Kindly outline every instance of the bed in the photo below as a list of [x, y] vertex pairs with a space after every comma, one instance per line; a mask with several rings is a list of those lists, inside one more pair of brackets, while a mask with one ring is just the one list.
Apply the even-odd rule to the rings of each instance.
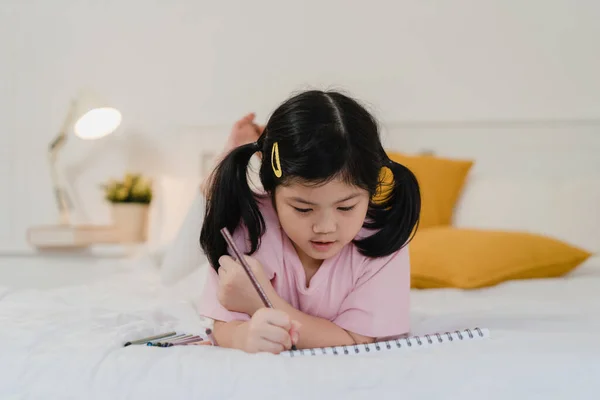
[[175, 286], [164, 287], [157, 272], [140, 260], [119, 273], [95, 283], [41, 291], [0, 289], [0, 339], [5, 344], [0, 361], [0, 399], [26, 399], [109, 398], [113, 399], [268, 398], [394, 398], [491, 398], [595, 399], [600, 388], [600, 347], [598, 341], [600, 306], [600, 258], [595, 257], [566, 278], [534, 281], [517, 281], [478, 291], [466, 292], [449, 289], [412, 292], [412, 321], [414, 334], [477, 326], [489, 328], [490, 339], [373, 356], [285, 357], [266, 354], [249, 355], [236, 351], [198, 346], [173, 348], [137, 346], [121, 347], [126, 341], [167, 330], [197, 331], [210, 324], [195, 313], [197, 287], [202, 285], [201, 269]]
[[[600, 257], [597, 252], [572, 272], [560, 278], [513, 280], [477, 290], [441, 289], [413, 290], [411, 296], [412, 335], [477, 327], [490, 329], [490, 339], [376, 355], [313, 357], [285, 357], [267, 354], [251, 355], [232, 350], [200, 346], [163, 349], [143, 346], [122, 347], [124, 342], [167, 330], [200, 331], [211, 324], [195, 312], [207, 265], [194, 253], [184, 255], [196, 260], [191, 268], [168, 280], [162, 267], [172, 253], [184, 254], [197, 239], [186, 233], [185, 223], [197, 218], [189, 209], [194, 203], [194, 191], [172, 193], [174, 185], [186, 187], [198, 177], [175, 179], [172, 171], [163, 182], [164, 193], [174, 194], [170, 201], [166, 195], [157, 202], [169, 210], [178, 210], [179, 215], [161, 215], [161, 220], [176, 221], [169, 234], [164, 229], [149, 242], [154, 251], [174, 242], [159, 259], [153, 251], [127, 261], [106, 261], [113, 273], [56, 288], [29, 289], [0, 286], [0, 339], [5, 344], [0, 361], [0, 399], [26, 399], [109, 398], [113, 399], [266, 398], [396, 398], [425, 399], [450, 398], [596, 399], [600, 390], [600, 295]], [[595, 186], [585, 185], [586, 195], [564, 195], [561, 218], [547, 221], [513, 218], [515, 204], [503, 200], [494, 204], [495, 213], [487, 219], [468, 212], [477, 205], [498, 198], [498, 193], [488, 194], [490, 181], [514, 182], [513, 190], [525, 190], [524, 178], [554, 186], [575, 177], [598, 183], [600, 144], [595, 136], [597, 126], [513, 125], [505, 126], [417, 126], [397, 125], [387, 128], [388, 147], [403, 147], [411, 151], [431, 150], [452, 157], [472, 156], [481, 161], [473, 175], [483, 186], [465, 188], [468, 195], [457, 211], [456, 225], [485, 224], [533, 228], [535, 224], [570, 240], [593, 246], [600, 242], [592, 208], [600, 206], [594, 199]], [[205, 141], [201, 134], [186, 132], [180, 146], [188, 148], [195, 141]], [[503, 163], [502, 150], [510, 151], [511, 163]], [[570, 229], [577, 217], [586, 229]], [[531, 199], [546, 193], [542, 190], [524, 197]], [[188, 244], [177, 240], [178, 235], [188, 237]], [[452, 141], [444, 135], [455, 132]], [[39, 259], [41, 268], [49, 260]], [[577, 157], [564, 151], [577, 151]]]

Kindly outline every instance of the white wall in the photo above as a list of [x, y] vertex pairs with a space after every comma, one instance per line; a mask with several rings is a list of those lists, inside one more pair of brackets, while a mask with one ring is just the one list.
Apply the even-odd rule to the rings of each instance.
[[241, 114], [254, 109], [262, 120], [289, 92], [309, 86], [342, 88], [365, 100], [384, 121], [600, 120], [600, 56], [598, 48], [600, 3], [594, 0], [457, 0], [438, 2], [417, 0], [352, 2], [332, 0], [286, 2], [274, 0], [235, 1], [165, 0], [3, 0], [0, 4], [0, 190], [0, 249], [25, 249], [24, 232], [31, 224], [52, 223], [56, 217], [45, 155], [46, 146], [58, 130], [72, 96], [81, 88], [93, 87], [119, 106], [125, 118], [120, 134], [95, 145], [71, 140], [63, 165], [73, 176], [84, 166], [87, 171], [77, 177], [86, 197], [98, 200], [95, 186], [103, 179], [136, 164], [136, 159], [127, 159], [133, 149], [147, 159], [184, 126], [227, 125]]

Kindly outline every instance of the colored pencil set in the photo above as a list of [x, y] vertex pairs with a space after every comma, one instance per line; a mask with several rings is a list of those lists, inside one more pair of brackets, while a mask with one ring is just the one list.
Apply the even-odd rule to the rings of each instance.
[[[131, 345], [143, 345], [161, 347], [168, 347], [184, 345], [208, 345], [219, 346], [210, 328], [205, 330], [206, 336], [197, 335], [173, 332], [169, 332], [125, 343], [125, 347]], [[234, 254], [236, 259], [240, 262], [265, 306], [269, 308], [274, 308], [271, 302], [243, 256], [243, 254], [237, 247], [228, 229], [223, 227], [220, 232]], [[296, 346], [292, 344], [291, 351], [297, 350]]]
[[207, 345], [218, 346], [217, 342], [210, 328], [205, 330], [205, 335], [200, 335], [174, 332], [169, 332], [140, 339], [128, 342], [124, 344], [124, 348], [131, 345], [143, 345], [157, 347], [167, 347], [193, 345]]

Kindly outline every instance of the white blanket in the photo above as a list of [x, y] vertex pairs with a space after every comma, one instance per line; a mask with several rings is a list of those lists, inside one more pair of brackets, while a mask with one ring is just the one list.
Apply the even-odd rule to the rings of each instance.
[[479, 291], [433, 290], [412, 292], [413, 334], [480, 326], [491, 329], [491, 339], [374, 356], [302, 357], [289, 358], [267, 354], [249, 355], [238, 351], [200, 346], [168, 348], [137, 346], [122, 347], [123, 342], [167, 330], [199, 331], [209, 323], [196, 315], [194, 304], [202, 285], [202, 270], [172, 288], [163, 288], [155, 271], [144, 265], [96, 284], [41, 291], [13, 291], [0, 287], [0, 340], [3, 344], [0, 360], [0, 399], [230, 399], [287, 398], [398, 399], [511, 399], [597, 399], [600, 392], [600, 295], [600, 260], [594, 258], [567, 278], [535, 281], [516, 281]]

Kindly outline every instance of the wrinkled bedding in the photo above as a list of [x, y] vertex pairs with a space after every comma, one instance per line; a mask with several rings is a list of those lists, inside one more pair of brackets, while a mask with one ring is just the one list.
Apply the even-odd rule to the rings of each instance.
[[163, 287], [156, 269], [140, 262], [133, 267], [91, 284], [44, 290], [15, 290], [0, 286], [0, 341], [4, 344], [0, 361], [0, 399], [247, 399], [262, 398], [423, 399], [458, 398], [463, 400], [487, 398], [492, 399], [597, 399], [600, 392], [600, 258], [593, 258], [567, 278], [510, 282], [491, 288], [467, 292], [448, 289], [413, 291], [411, 300], [413, 335], [479, 326], [490, 329], [491, 339], [394, 353], [348, 357], [284, 357], [267, 354], [250, 355], [238, 351], [201, 346], [158, 348], [139, 346], [121, 347], [124, 342], [167, 330], [200, 331], [211, 322], [197, 316], [195, 307], [203, 281], [203, 268], [175, 286]]

